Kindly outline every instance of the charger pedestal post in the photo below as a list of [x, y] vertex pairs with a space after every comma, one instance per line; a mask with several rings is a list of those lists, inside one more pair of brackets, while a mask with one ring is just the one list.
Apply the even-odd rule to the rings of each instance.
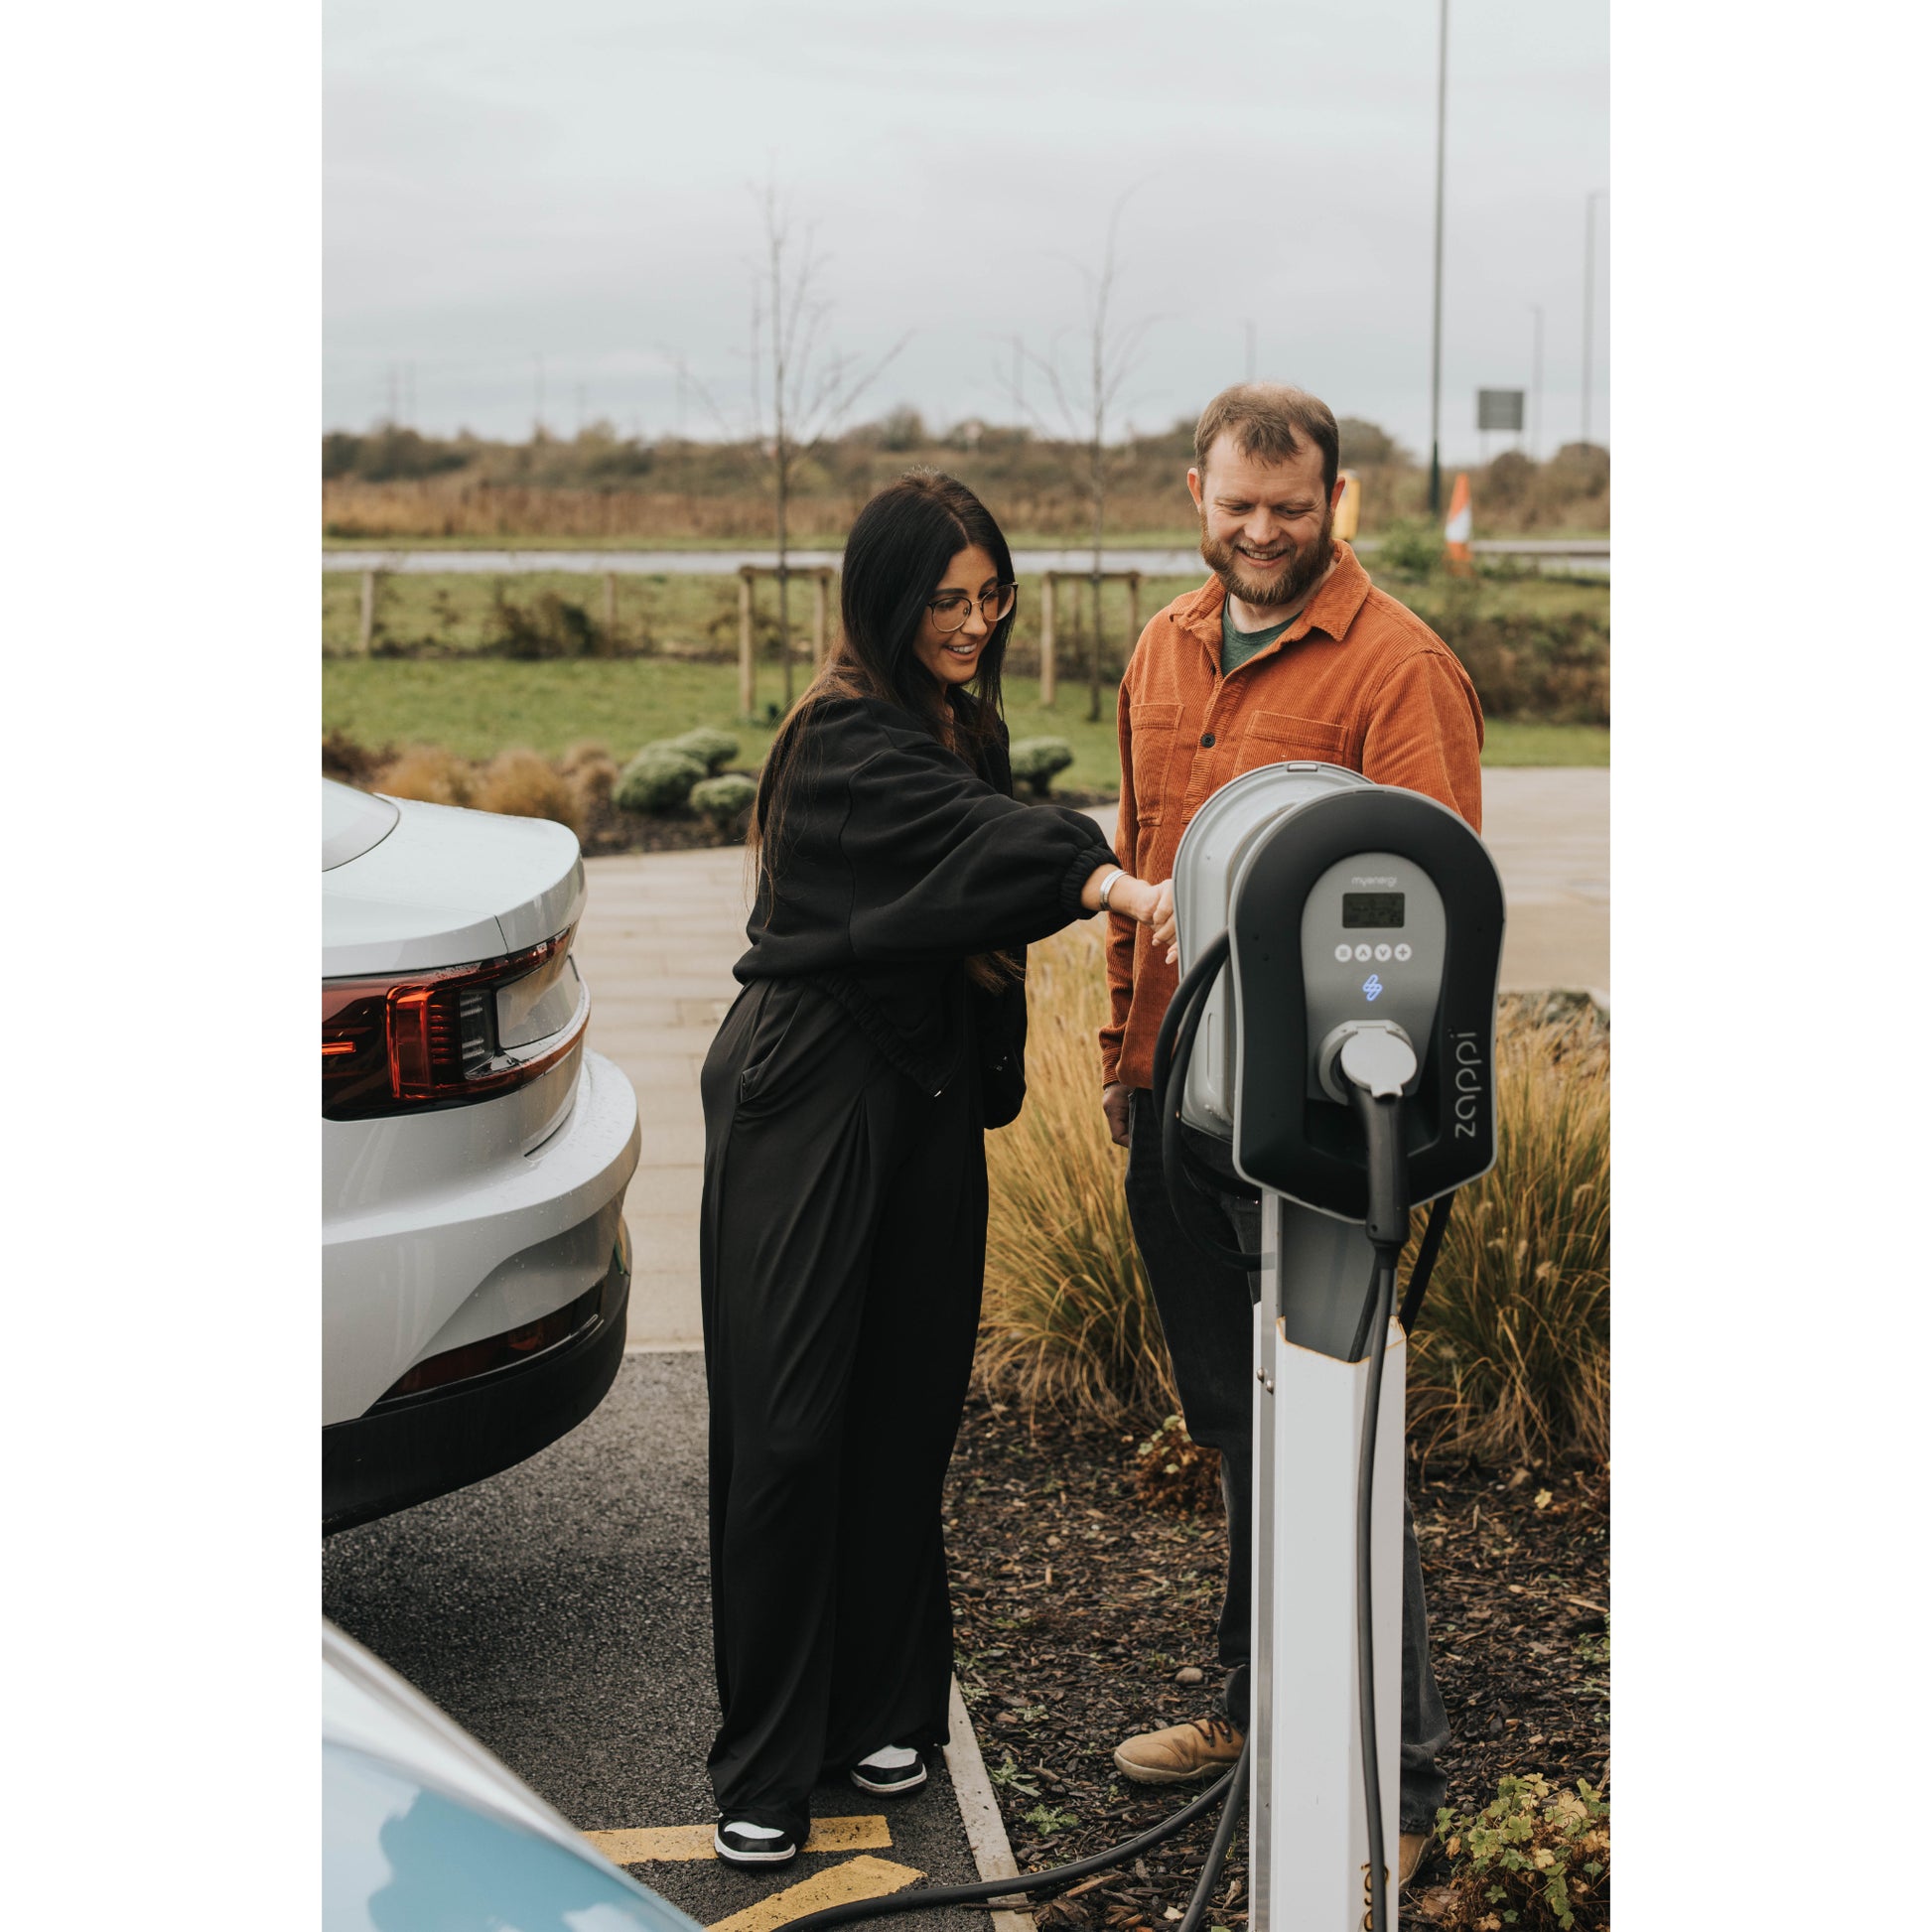
[[[1356, 1677], [1356, 1457], [1369, 1382], [1369, 1360], [1347, 1360], [1375, 1258], [1362, 1228], [1318, 1214], [1264, 1189], [1262, 1207], [1262, 1286], [1255, 1311], [1254, 1441], [1250, 1845], [1253, 1932], [1353, 1927], [1366, 1922], [1369, 1859]], [[1396, 1923], [1393, 1861], [1398, 1844], [1405, 1339], [1393, 1320], [1386, 1335], [1374, 1467], [1371, 1530], [1376, 1726], [1391, 1927]]]

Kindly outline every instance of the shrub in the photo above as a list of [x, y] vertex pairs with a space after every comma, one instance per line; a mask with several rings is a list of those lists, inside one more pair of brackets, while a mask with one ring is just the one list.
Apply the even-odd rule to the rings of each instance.
[[1029, 975], [1028, 1100], [1017, 1121], [988, 1139], [991, 1209], [988, 1234], [986, 1304], [978, 1370], [984, 1386], [1027, 1404], [1104, 1419], [1164, 1417], [1179, 1407], [1160, 1324], [1129, 1223], [1123, 1189], [1125, 1155], [1111, 1143], [1101, 1110], [1096, 1035], [1108, 1012], [1100, 935], [1081, 924], [1033, 949]]
[[1582, 611], [1562, 617], [1480, 616], [1453, 603], [1443, 613], [1419, 611], [1455, 653], [1471, 678], [1485, 717], [1532, 717], [1556, 722], [1599, 724], [1609, 723], [1609, 631], [1605, 621]]
[[372, 783], [378, 770], [397, 757], [392, 746], [377, 751], [362, 745], [340, 728], [325, 734], [322, 746], [322, 774], [345, 782], [365, 786]]
[[1541, 1777], [1502, 1777], [1496, 1798], [1472, 1815], [1458, 1815], [1446, 1806], [1438, 1812], [1438, 1831], [1453, 1863], [1448, 1885], [1432, 1895], [1436, 1922], [1466, 1932], [1502, 1932], [1507, 1925], [1577, 1932], [1609, 1926], [1609, 1807], [1596, 1790], [1581, 1779], [1575, 1792], [1557, 1790]]
[[716, 774], [740, 753], [739, 741], [729, 733], [713, 727], [698, 726], [664, 743], [698, 759], [711, 774]]
[[602, 741], [591, 740], [574, 743], [558, 761], [558, 769], [576, 795], [579, 830], [590, 824], [609, 808], [619, 773], [619, 766]]
[[584, 822], [580, 792], [573, 783], [533, 751], [513, 749], [499, 755], [476, 774], [470, 802], [479, 809], [502, 814], [549, 819], [581, 834]]
[[574, 776], [580, 768], [598, 764], [615, 764], [607, 744], [601, 740], [579, 740], [568, 747], [558, 761], [557, 767], [564, 776]]
[[374, 780], [374, 789], [394, 796], [445, 805], [464, 806], [470, 804], [475, 780], [471, 763], [439, 746], [413, 746], [379, 771]]
[[529, 661], [605, 654], [609, 640], [585, 607], [563, 599], [553, 592], [542, 592], [528, 605], [519, 604], [507, 597], [499, 584], [495, 589], [483, 649], [516, 660]]
[[1587, 1003], [1505, 999], [1499, 1019], [1496, 1060], [1497, 1161], [1489, 1173], [1460, 1191], [1418, 1322], [1407, 1371], [1409, 1427], [1423, 1449], [1493, 1462], [1536, 1464], [1576, 1451], [1598, 1457], [1608, 1453], [1609, 1196], [1608, 1029]]
[[704, 763], [664, 742], [645, 746], [620, 773], [612, 795], [616, 805], [622, 810], [641, 813], [665, 813], [685, 805], [694, 786], [706, 777]]
[[1049, 737], [1024, 739], [1010, 747], [1010, 757], [1013, 775], [1016, 781], [1028, 784], [1034, 795], [1042, 798], [1047, 797], [1052, 777], [1073, 762], [1074, 753], [1065, 740]]
[[1445, 540], [1435, 525], [1399, 518], [1382, 525], [1376, 548], [1370, 553], [1372, 574], [1388, 572], [1411, 578], [1426, 578], [1442, 566], [1445, 555]]
[[757, 782], [744, 773], [727, 773], [701, 780], [692, 787], [689, 796], [689, 804], [705, 817], [721, 835], [731, 835], [742, 830], [743, 824], [757, 797]]
[[1133, 1481], [1141, 1500], [1153, 1506], [1187, 1513], [1204, 1513], [1222, 1507], [1219, 1451], [1193, 1443], [1180, 1416], [1170, 1414], [1150, 1439], [1139, 1445], [1135, 1454]]

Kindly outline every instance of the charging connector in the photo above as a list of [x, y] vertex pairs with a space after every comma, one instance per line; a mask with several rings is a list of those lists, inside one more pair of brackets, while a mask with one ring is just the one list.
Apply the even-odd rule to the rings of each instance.
[[1341, 1041], [1335, 1063], [1367, 1142], [1368, 1212], [1364, 1229], [1375, 1251], [1375, 1265], [1355, 1349], [1356, 1360], [1366, 1351], [1369, 1364], [1357, 1474], [1357, 1646], [1359, 1719], [1369, 1864], [1369, 1925], [1379, 1932], [1387, 1925], [1387, 1862], [1383, 1828], [1374, 1693], [1371, 1536], [1375, 1448], [1388, 1329], [1394, 1311], [1397, 1266], [1409, 1234], [1410, 1200], [1402, 1096], [1417, 1074], [1417, 1057], [1405, 1035], [1390, 1027], [1369, 1027], [1350, 1032]]

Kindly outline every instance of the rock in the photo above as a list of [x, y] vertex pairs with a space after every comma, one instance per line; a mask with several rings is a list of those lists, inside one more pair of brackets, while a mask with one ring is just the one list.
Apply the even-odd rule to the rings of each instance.
[[1182, 1685], [1198, 1685], [1204, 1681], [1204, 1673], [1199, 1667], [1185, 1666], [1175, 1672], [1173, 1682]]

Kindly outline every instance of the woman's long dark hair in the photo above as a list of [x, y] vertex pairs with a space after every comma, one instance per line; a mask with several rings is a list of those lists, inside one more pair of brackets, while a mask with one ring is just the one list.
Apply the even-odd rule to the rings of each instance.
[[863, 506], [849, 534], [842, 562], [840, 608], [842, 632], [823, 667], [780, 726], [764, 763], [749, 839], [767, 875], [779, 834], [791, 767], [802, 751], [802, 728], [818, 704], [831, 697], [872, 696], [896, 704], [923, 722], [937, 740], [983, 770], [983, 750], [996, 736], [1003, 714], [1001, 670], [1016, 613], [1012, 610], [993, 626], [970, 684], [970, 701], [955, 704], [912, 649], [930, 601], [957, 553], [976, 544], [992, 557], [999, 582], [1014, 582], [1011, 550], [996, 520], [967, 485], [939, 472], [916, 468], [882, 488]]

